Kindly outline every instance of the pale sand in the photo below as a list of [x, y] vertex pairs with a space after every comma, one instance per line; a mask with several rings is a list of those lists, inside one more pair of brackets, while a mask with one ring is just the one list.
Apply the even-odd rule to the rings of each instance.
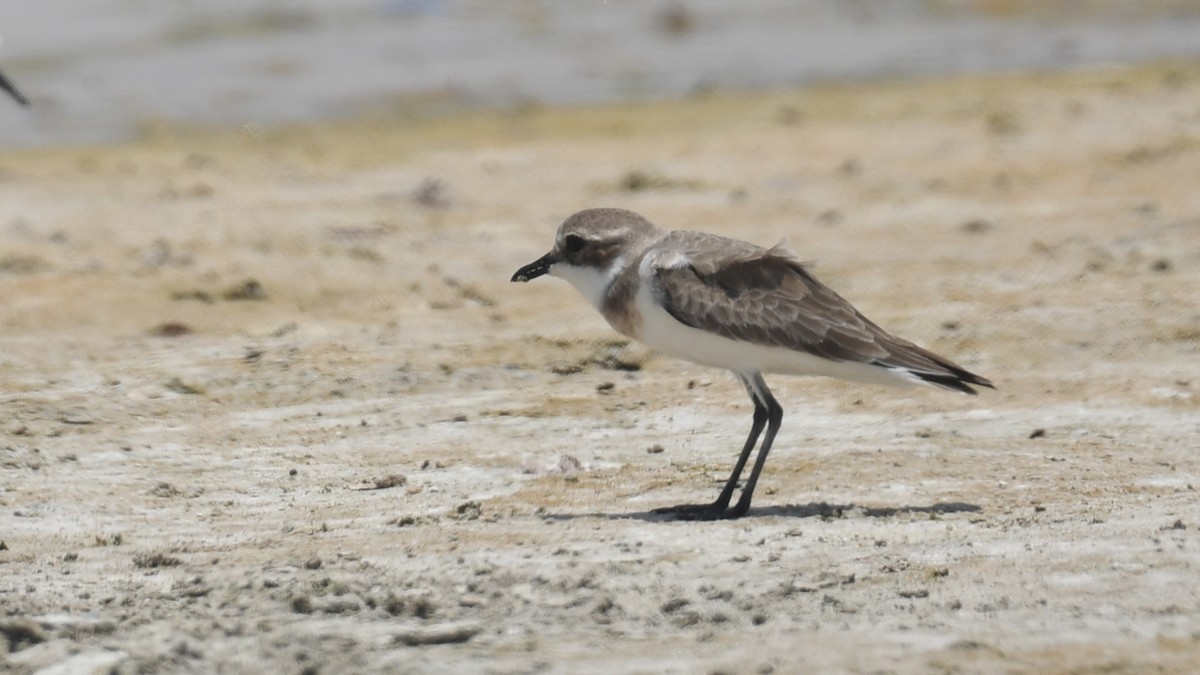
[[[0, 157], [0, 623], [0, 670], [22, 673], [55, 664], [124, 672], [906, 672], [1184, 672], [1200, 660], [1200, 193], [1200, 64], [1043, 76], [970, 77], [576, 110], [539, 110], [432, 121], [375, 120], [277, 132], [211, 133], [157, 128], [141, 143], [110, 147], [6, 153]], [[731, 523], [666, 522], [646, 515], [653, 507], [714, 498], [749, 426], [749, 401], [729, 375], [624, 348], [592, 309], [563, 282], [508, 283], [513, 270], [545, 252], [561, 217], [599, 204], [634, 208], [664, 227], [708, 230], [769, 245], [785, 236], [823, 279], [882, 325], [994, 380], [999, 389], [977, 397], [779, 377], [767, 379], [787, 411], [750, 517]]]

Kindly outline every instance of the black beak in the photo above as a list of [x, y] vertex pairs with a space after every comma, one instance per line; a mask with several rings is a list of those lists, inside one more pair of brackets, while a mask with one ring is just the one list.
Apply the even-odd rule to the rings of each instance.
[[545, 275], [549, 270], [551, 266], [558, 262], [552, 251], [533, 262], [518, 269], [511, 279], [512, 282], [527, 282], [538, 277]]
[[24, 106], [29, 106], [29, 102], [1, 72], [0, 74], [0, 88], [7, 92], [19, 103]]

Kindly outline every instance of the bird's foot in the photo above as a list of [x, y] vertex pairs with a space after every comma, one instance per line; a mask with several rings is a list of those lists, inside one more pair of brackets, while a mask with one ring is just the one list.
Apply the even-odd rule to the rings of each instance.
[[696, 521], [708, 521], [732, 519], [744, 516], [744, 511], [739, 512], [736, 508], [730, 509], [727, 504], [713, 503], [711, 504], [686, 504], [654, 509], [652, 513], [668, 516], [675, 520]]

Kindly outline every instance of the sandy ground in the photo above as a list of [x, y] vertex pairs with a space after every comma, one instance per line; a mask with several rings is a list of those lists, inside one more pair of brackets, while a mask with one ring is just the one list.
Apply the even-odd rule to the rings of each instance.
[[[1200, 662], [1200, 189], [1200, 65], [1178, 64], [1132, 70], [875, 84], [568, 111], [535, 109], [446, 120], [392, 119], [273, 132], [152, 129], [135, 145], [5, 153], [0, 167], [0, 670], [16, 673], [293, 672], [1081, 673], [1185, 672]], [[977, 397], [782, 377], [768, 378], [787, 414], [750, 516], [734, 522], [670, 522], [652, 508], [715, 497], [750, 423], [750, 402], [728, 374], [649, 355], [625, 343], [561, 280], [510, 285], [511, 272], [548, 250], [556, 223], [574, 210], [599, 204], [634, 208], [665, 227], [709, 230], [769, 245], [785, 236], [821, 277], [881, 324], [994, 379], [999, 389]]]

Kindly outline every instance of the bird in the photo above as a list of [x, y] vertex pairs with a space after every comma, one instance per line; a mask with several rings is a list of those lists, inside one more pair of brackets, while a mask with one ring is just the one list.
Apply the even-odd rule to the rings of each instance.
[[[783, 409], [766, 384], [764, 374], [823, 376], [851, 381], [884, 384], [922, 384], [974, 396], [976, 387], [995, 388], [991, 381], [880, 327], [812, 274], [811, 268], [781, 243], [768, 248], [735, 239], [697, 231], [664, 231], [633, 211], [616, 208], [591, 208], [574, 213], [559, 225], [552, 250], [516, 271], [511, 282], [527, 282], [545, 275], [566, 279], [593, 305], [616, 331], [668, 356], [731, 371], [746, 390], [754, 406], [751, 429], [725, 485], [714, 503], [671, 506], [653, 511], [680, 520], [718, 520], [745, 517], [766, 459], [782, 423]], [[749, 458], [757, 446], [758, 455], [736, 503], [730, 503]]]
[[25, 97], [1, 71], [0, 73], [0, 89], [2, 89], [10, 95], [21, 105], [26, 107], [30, 105], [29, 101]]
[[28, 107], [31, 103], [26, 98], [1, 71], [0, 73], [0, 89], [2, 89], [15, 99], [20, 105]]

